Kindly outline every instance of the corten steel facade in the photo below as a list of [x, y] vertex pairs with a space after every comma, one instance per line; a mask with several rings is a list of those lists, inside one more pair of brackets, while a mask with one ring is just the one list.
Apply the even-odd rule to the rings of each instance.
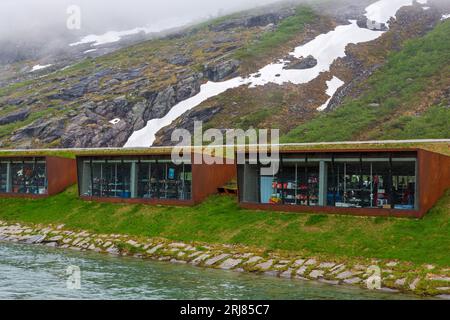
[[0, 156], [0, 197], [42, 198], [57, 194], [63, 191], [70, 186], [76, 184], [76, 163], [74, 159], [50, 156]]
[[210, 195], [217, 193], [218, 189], [231, 180], [236, 177], [236, 165], [217, 165], [195, 164], [193, 160], [194, 154], [191, 155], [191, 160], [181, 164], [174, 164], [171, 159], [171, 153], [159, 154], [146, 153], [133, 155], [85, 155], [77, 157], [77, 170], [79, 194], [83, 200], [119, 203], [141, 203], [166, 205], [187, 206], [198, 204]]
[[410, 148], [406, 149], [312, 150], [289, 150], [280, 152], [279, 172], [270, 176], [260, 175], [260, 165], [250, 163], [246, 153], [246, 165], [238, 165], [238, 191], [240, 206], [251, 209], [293, 212], [308, 212], [378, 216], [408, 217], [421, 218], [426, 214], [450, 186], [450, 157], [421, 149]]

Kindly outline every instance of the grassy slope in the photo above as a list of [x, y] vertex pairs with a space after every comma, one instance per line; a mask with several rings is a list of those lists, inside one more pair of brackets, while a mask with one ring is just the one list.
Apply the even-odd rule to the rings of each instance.
[[304, 31], [305, 25], [312, 22], [318, 18], [317, 14], [310, 8], [306, 6], [300, 6], [296, 8], [296, 14], [283, 20], [276, 28], [274, 32], [269, 32], [263, 33], [261, 37], [256, 41], [249, 42], [246, 46], [242, 48], [235, 53], [235, 57], [242, 62], [242, 70], [247, 71], [256, 70], [261, 61], [269, 60], [272, 61], [274, 56], [282, 52], [284, 46], [296, 37], [296, 35]]
[[[450, 20], [440, 24], [432, 31], [422, 38], [409, 41], [401, 51], [393, 54], [388, 58], [388, 63], [370, 78], [367, 85], [370, 89], [358, 99], [345, 101], [343, 105], [336, 110], [319, 116], [313, 120], [294, 129], [283, 138], [284, 142], [327, 141], [343, 141], [356, 139], [361, 133], [376, 127], [382, 128], [369, 137], [373, 139], [382, 138], [450, 138], [450, 109], [440, 104], [429, 109], [419, 117], [405, 116], [400, 116], [423, 95], [430, 90], [427, 86], [432, 81], [433, 77], [448, 78], [450, 73]], [[371, 107], [370, 103], [379, 103], [379, 107]]]
[[122, 233], [136, 236], [163, 237], [173, 240], [190, 241], [200, 241], [210, 243], [236, 243], [264, 248], [268, 250], [279, 250], [298, 253], [305, 253], [330, 257], [369, 257], [404, 260], [419, 263], [432, 263], [446, 266], [450, 264], [450, 191], [423, 220], [414, 220], [404, 219], [302, 214], [290, 214], [271, 212], [257, 212], [240, 209], [233, 198], [226, 196], [213, 196], [201, 205], [190, 208], [92, 203], [79, 200], [76, 196], [76, 188], [72, 187], [68, 191], [48, 199], [33, 200], [13, 199], [0, 199], [0, 219], [4, 220], [34, 223], [55, 224], [64, 223], [69, 228], [86, 230], [101, 233]]

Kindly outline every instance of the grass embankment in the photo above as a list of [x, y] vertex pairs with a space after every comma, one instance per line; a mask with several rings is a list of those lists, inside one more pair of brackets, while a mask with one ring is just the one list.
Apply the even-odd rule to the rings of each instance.
[[188, 208], [136, 205], [108, 204], [82, 201], [77, 198], [76, 188], [72, 187], [62, 194], [46, 199], [33, 200], [13, 199], [0, 199], [0, 219], [6, 221], [40, 224], [65, 224], [68, 229], [80, 229], [96, 233], [116, 233], [149, 237], [161, 237], [177, 241], [194, 241], [224, 244], [239, 244], [271, 250], [279, 250], [294, 253], [306, 253], [319, 256], [352, 258], [359, 257], [389, 259], [396, 259], [418, 263], [429, 263], [445, 266], [450, 266], [450, 191], [423, 220], [417, 220], [379, 217], [375, 218], [365, 217], [282, 213], [249, 211], [239, 208], [234, 198], [226, 196], [214, 196], [196, 207]]
[[261, 61], [268, 59], [272, 60], [275, 53], [280, 53], [280, 49], [283, 50], [284, 46], [294, 39], [300, 33], [304, 31], [305, 25], [312, 22], [318, 18], [317, 14], [309, 7], [302, 5], [298, 7], [297, 6], [295, 15], [282, 20], [273, 32], [265, 32], [255, 41], [250, 42], [245, 46], [236, 52], [234, 56], [242, 62], [244, 71], [257, 70], [253, 67], [259, 65]]
[[420, 108], [421, 101], [428, 105], [424, 99], [434, 90], [437, 82], [444, 87], [450, 76], [450, 21], [440, 24], [425, 36], [408, 42], [401, 51], [390, 55], [387, 64], [375, 73], [364, 85], [367, 89], [360, 98], [352, 100], [346, 100], [343, 105], [334, 111], [325, 113], [306, 123], [299, 126], [282, 138], [283, 142], [336, 141], [345, 141], [357, 139], [362, 135], [369, 139], [434, 138], [450, 138], [450, 110], [447, 106], [450, 101], [444, 101], [422, 112], [415, 110]]

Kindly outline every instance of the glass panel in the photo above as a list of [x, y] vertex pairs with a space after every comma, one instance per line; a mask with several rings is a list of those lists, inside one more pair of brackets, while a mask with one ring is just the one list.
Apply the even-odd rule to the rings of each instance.
[[[274, 175], [272, 182], [272, 194], [268, 203], [275, 204], [283, 204], [300, 205], [317, 206], [319, 198], [319, 163], [304, 163], [306, 162], [292, 163], [288, 162], [283, 164], [278, 175]], [[261, 189], [265, 186], [261, 185]]]
[[158, 199], [191, 200], [192, 170], [191, 165], [176, 165], [164, 162], [165, 163], [142, 163], [138, 164], [138, 187], [137, 198]]
[[416, 172], [416, 167], [415, 162], [393, 162], [392, 171], [392, 194], [393, 204], [395, 209], [407, 209], [411, 210], [415, 208], [415, 199], [416, 177], [415, 170]]
[[45, 163], [30, 162], [22, 163], [12, 163], [11, 167], [12, 191], [13, 193], [32, 194], [46, 194], [47, 192], [46, 167]]
[[[104, 197], [127, 198], [131, 197], [130, 183], [131, 173], [131, 163], [113, 162], [110, 163], [106, 161], [96, 161], [92, 163], [92, 189], [86, 193], [95, 197]], [[85, 177], [90, 177], [89, 172]]]
[[0, 192], [4, 193], [7, 192], [7, 171], [8, 167], [7, 163], [0, 163]]

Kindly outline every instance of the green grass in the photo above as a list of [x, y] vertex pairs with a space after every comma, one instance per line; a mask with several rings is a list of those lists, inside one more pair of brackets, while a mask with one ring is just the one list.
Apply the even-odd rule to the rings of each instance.
[[15, 222], [51, 224], [65, 224], [68, 229], [80, 229], [98, 233], [118, 233], [136, 236], [161, 237], [177, 241], [197, 241], [209, 243], [240, 244], [263, 248], [269, 251], [278, 250], [294, 253], [303, 253], [331, 257], [358, 257], [396, 259], [418, 263], [430, 263], [446, 266], [450, 264], [450, 192], [438, 203], [424, 219], [420, 220], [391, 218], [279, 213], [251, 211], [239, 208], [234, 197], [224, 196], [213, 196], [200, 205], [190, 208], [99, 203], [80, 201], [76, 195], [76, 188], [72, 187], [62, 194], [46, 199], [33, 200], [13, 199], [0, 199], [0, 219]]
[[[375, 73], [369, 80], [367, 84], [368, 89], [364, 95], [358, 99], [344, 101], [343, 105], [334, 111], [322, 114], [310, 121], [297, 127], [283, 137], [281, 141], [288, 142], [345, 141], [352, 140], [360, 134], [377, 126], [390, 122], [396, 114], [415, 102], [427, 89], [432, 78], [441, 74], [449, 76], [450, 72], [450, 22], [445, 22], [440, 24], [424, 37], [408, 41], [400, 52], [393, 53], [388, 58], [387, 64]], [[441, 126], [444, 120], [439, 118], [442, 114], [448, 121], [448, 110], [438, 111], [432, 109], [420, 119], [403, 118], [392, 124], [396, 126], [405, 126], [405, 130], [395, 130], [389, 134], [389, 138], [450, 138], [448, 126]], [[420, 125], [420, 129], [414, 130], [415, 124]], [[369, 106], [374, 103], [378, 103], [378, 107]], [[372, 138], [381, 138], [384, 134], [381, 134]], [[434, 121], [426, 121], [431, 117]]]
[[433, 106], [420, 116], [403, 116], [395, 119], [383, 125], [381, 139], [410, 139], [433, 138], [450, 138], [450, 108], [447, 106]]
[[310, 8], [305, 6], [301, 6], [297, 8], [295, 15], [285, 19], [279, 24], [274, 32], [268, 32], [263, 34], [258, 41], [250, 43], [245, 47], [239, 50], [235, 55], [237, 59], [248, 61], [254, 61], [262, 58], [272, 50], [277, 48], [282, 45], [291, 40], [297, 35], [304, 30], [305, 24], [312, 22], [316, 16], [315, 12]]

